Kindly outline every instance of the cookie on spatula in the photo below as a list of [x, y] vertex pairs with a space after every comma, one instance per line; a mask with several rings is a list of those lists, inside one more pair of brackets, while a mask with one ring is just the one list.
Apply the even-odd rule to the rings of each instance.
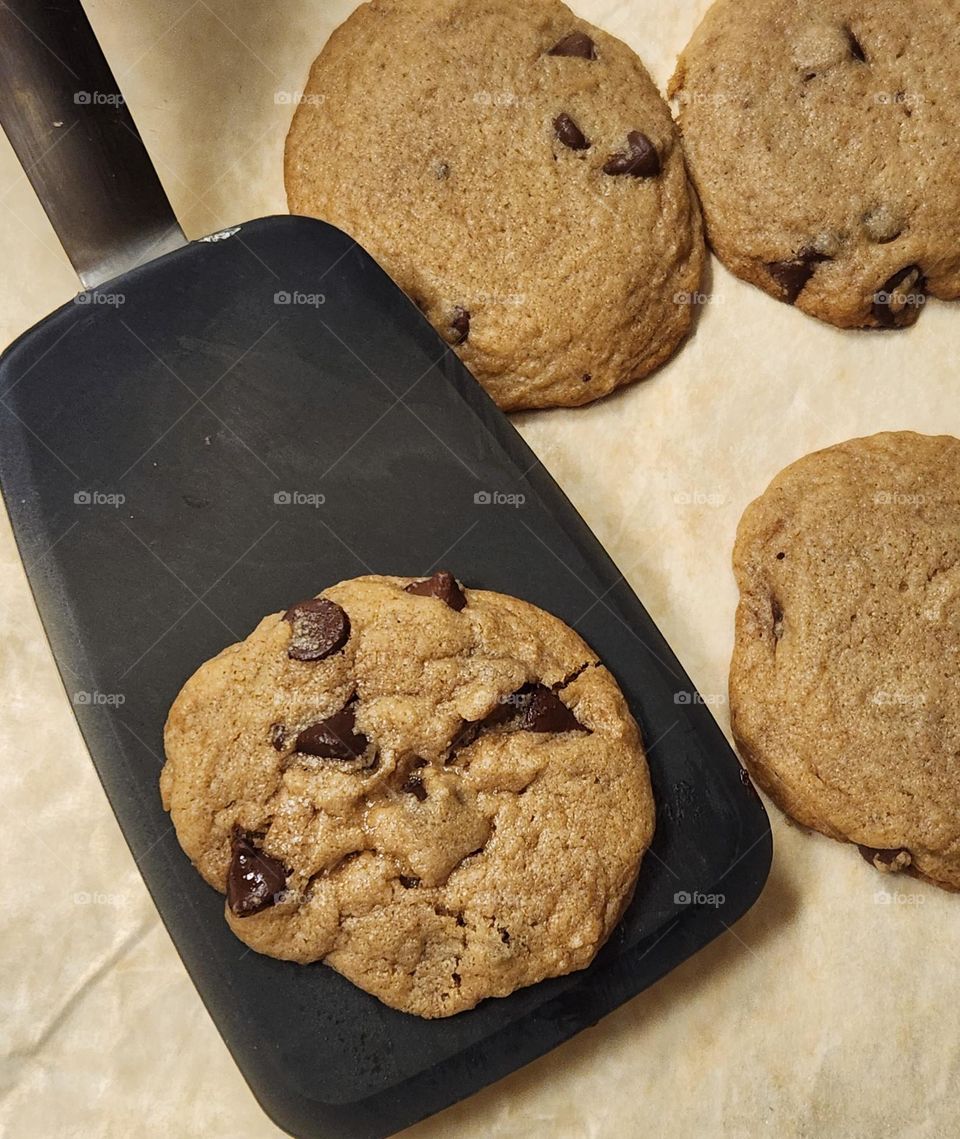
[[641, 736], [614, 679], [581, 638], [555, 617], [525, 602], [493, 592], [466, 589], [448, 572], [423, 579], [368, 577], [342, 583], [262, 621], [250, 636], [202, 666], [183, 688], [168, 716], [161, 790], [182, 846], [206, 881], [226, 895], [225, 917], [240, 940], [261, 953], [302, 963], [325, 962], [391, 1006], [426, 1017], [444, 1017], [540, 980], [586, 967], [611, 933], [629, 901], [654, 828], [654, 806]]

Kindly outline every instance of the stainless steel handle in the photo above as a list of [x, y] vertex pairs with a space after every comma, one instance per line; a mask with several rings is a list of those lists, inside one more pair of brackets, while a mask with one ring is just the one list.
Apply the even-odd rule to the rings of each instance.
[[79, 0], [0, 0], [0, 122], [83, 285], [90, 288], [187, 242]]

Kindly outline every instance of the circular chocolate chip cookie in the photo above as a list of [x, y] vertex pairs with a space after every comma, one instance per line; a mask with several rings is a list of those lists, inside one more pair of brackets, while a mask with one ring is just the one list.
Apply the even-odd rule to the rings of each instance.
[[503, 409], [583, 405], [651, 372], [673, 354], [692, 324], [689, 296], [697, 291], [705, 254], [698, 206], [688, 184], [684, 159], [669, 109], [636, 56], [626, 45], [579, 19], [557, 0], [377, 0], [360, 6], [331, 38], [311, 70], [286, 143], [285, 175], [290, 211], [326, 219], [355, 237], [403, 287]]
[[960, 441], [951, 437], [930, 437], [904, 432], [853, 440], [807, 456], [784, 470], [741, 518], [733, 562], [740, 589], [730, 687], [732, 728], [741, 754], [758, 782], [785, 811], [805, 825], [838, 840], [856, 843], [878, 870], [908, 870], [945, 888], [960, 889], [960, 502]]
[[654, 809], [642, 740], [615, 681], [583, 641], [558, 619], [516, 598], [463, 588], [446, 572], [423, 581], [379, 576], [347, 581], [262, 622], [251, 635], [201, 667], [178, 696], [167, 721], [161, 790], [182, 846], [206, 881], [227, 895], [226, 919], [239, 938], [258, 952], [302, 963], [323, 961], [392, 1007], [427, 1017], [444, 1017], [540, 980], [586, 967], [613, 929], [632, 895], [642, 854], [652, 840]]
[[677, 101], [687, 157], [701, 199], [711, 247], [732, 272], [807, 313], [844, 328], [901, 328], [915, 323], [928, 295], [948, 300], [960, 297], [960, 1], [929, 4], [914, 0], [886, 4], [840, 0], [716, 0], [681, 57], [669, 90]]

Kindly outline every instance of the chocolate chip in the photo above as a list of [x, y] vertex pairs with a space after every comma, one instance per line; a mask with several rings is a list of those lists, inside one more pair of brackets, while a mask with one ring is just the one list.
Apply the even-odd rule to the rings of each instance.
[[286, 730], [284, 725], [280, 723], [273, 723], [270, 728], [270, 742], [273, 748], [278, 751], [283, 751], [285, 744]]
[[227, 878], [227, 899], [229, 907], [237, 917], [248, 917], [276, 904], [285, 889], [288, 872], [280, 861], [269, 856], [255, 846], [252, 836], [241, 831], [235, 831], [231, 844], [232, 856]]
[[875, 868], [895, 871], [900, 870], [905, 870], [912, 864], [912, 854], [907, 848], [889, 849], [880, 849], [858, 844], [858, 849], [862, 857]]
[[462, 979], [461, 976], [458, 972], [452, 972], [452, 980], [456, 988], [460, 988]]
[[410, 889], [418, 887], [420, 884], [420, 877], [408, 876], [402, 874], [398, 876], [402, 887], [406, 889]]
[[558, 139], [565, 147], [576, 151], [589, 149], [591, 145], [573, 119], [567, 113], [562, 113], [554, 120], [553, 125]]
[[533, 690], [530, 699], [523, 712], [518, 725], [520, 729], [540, 733], [574, 731], [588, 731], [579, 722], [572, 711], [549, 689], [542, 685], [537, 685]]
[[657, 177], [661, 170], [661, 163], [659, 155], [654, 145], [646, 135], [639, 131], [633, 131], [628, 134], [628, 150], [611, 155], [603, 168], [603, 172], [612, 176], [627, 175], [639, 178]]
[[470, 331], [471, 315], [469, 311], [460, 306], [456, 306], [450, 324], [451, 330], [455, 333], [454, 345], [458, 345], [463, 343], [468, 339]]
[[343, 760], [354, 759], [362, 756], [368, 745], [367, 737], [355, 731], [355, 704], [351, 702], [333, 716], [308, 726], [300, 732], [296, 740], [295, 749], [299, 753], [316, 757]]
[[797, 260], [767, 263], [767, 268], [770, 275], [782, 291], [782, 299], [789, 304], [794, 304], [813, 274], [815, 268], [813, 264]]
[[466, 605], [466, 598], [454, 577], [448, 571], [439, 571], [431, 577], [422, 581], [413, 583], [405, 587], [405, 592], [416, 595], [436, 598], [442, 601], [455, 611], [461, 611]]
[[831, 260], [828, 255], [820, 253], [813, 249], [802, 249], [796, 257], [789, 260], [767, 263], [767, 269], [770, 275], [782, 290], [782, 300], [790, 304], [794, 304], [813, 275], [817, 264]]
[[296, 604], [285, 613], [283, 619], [292, 625], [292, 635], [288, 650], [288, 658], [304, 662], [315, 662], [325, 659], [343, 647], [350, 635], [350, 622], [344, 610], [334, 602], [321, 598], [312, 598]]
[[845, 31], [851, 55], [857, 61], [867, 63], [867, 58], [864, 50], [856, 35], [850, 27], [845, 27]]
[[875, 296], [871, 311], [882, 328], [901, 328], [912, 324], [916, 319], [926, 299], [926, 282], [921, 269], [916, 265], [910, 265], [899, 271], [887, 280]]
[[411, 773], [402, 786], [401, 791], [414, 795], [419, 802], [424, 802], [427, 798], [427, 792], [420, 777]]
[[581, 31], [575, 31], [565, 36], [552, 47], [547, 54], [554, 56], [580, 58], [588, 60], [595, 60], [597, 56], [594, 41], [585, 33]]
[[450, 754], [446, 760], [448, 764], [454, 760], [456, 752], [469, 746], [487, 729], [506, 722], [519, 714], [528, 705], [534, 686], [526, 685], [506, 698], [501, 699], [483, 719], [475, 721], [463, 721], [461, 728], [451, 741]]

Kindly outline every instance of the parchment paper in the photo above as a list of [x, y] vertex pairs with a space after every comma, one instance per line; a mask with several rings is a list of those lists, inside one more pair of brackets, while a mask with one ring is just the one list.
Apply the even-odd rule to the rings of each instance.
[[[907, 879], [889, 886], [849, 848], [800, 832], [771, 809], [777, 850], [771, 880], [757, 907], [733, 930], [650, 991], [542, 1060], [410, 1132], [416, 1139], [502, 1137], [744, 1136], [943, 1137], [956, 1135], [960, 1079], [960, 899]], [[235, 1139], [276, 1135], [237, 1072], [164, 932], [100, 789], [49, 655], [6, 522], [0, 530], [0, 803], [0, 1024], [0, 1132], [14, 1139], [54, 1136]], [[517, 425], [593, 527], [663, 630], [724, 726], [735, 592], [728, 561], [738, 515], [782, 466], [805, 452], [853, 436], [893, 428], [960, 434], [955, 358], [960, 344], [960, 311], [934, 302], [910, 332], [884, 335], [835, 332], [741, 284], [714, 263], [696, 335], [679, 356], [651, 380], [588, 409], [524, 414]], [[89, 0], [88, 10], [187, 233], [194, 237], [254, 216], [285, 210], [280, 154], [294, 94], [330, 30], [354, 7], [350, 0]], [[0, 338], [5, 343], [77, 292], [77, 282], [4, 139], [0, 144]], [[707, 0], [578, 0], [577, 11], [633, 45], [663, 87]]]

